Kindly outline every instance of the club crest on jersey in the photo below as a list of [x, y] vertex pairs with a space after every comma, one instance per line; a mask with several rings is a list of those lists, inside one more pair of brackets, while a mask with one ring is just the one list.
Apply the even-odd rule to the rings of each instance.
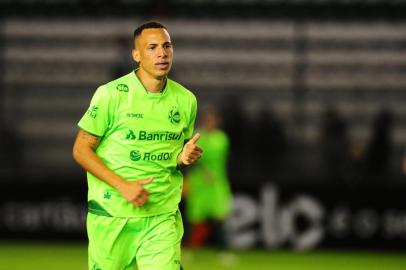
[[169, 121], [173, 124], [179, 124], [180, 122], [180, 114], [176, 106], [175, 106], [171, 108], [169, 112], [168, 117]]

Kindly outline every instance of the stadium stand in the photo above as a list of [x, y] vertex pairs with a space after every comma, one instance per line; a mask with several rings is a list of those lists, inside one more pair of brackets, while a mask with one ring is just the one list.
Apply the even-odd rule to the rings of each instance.
[[[349, 125], [349, 139], [366, 143], [370, 140], [373, 118], [383, 109], [390, 109], [394, 116], [393, 142], [397, 149], [392, 156], [394, 174], [406, 141], [405, 110], [406, 66], [406, 23], [394, 17], [391, 21], [379, 19], [390, 14], [384, 12], [373, 18], [379, 6], [391, 11], [404, 4], [400, 1], [354, 1], [351, 7], [350, 1], [299, 1], [309, 10], [314, 5], [324, 9], [338, 5], [343, 9], [365, 5], [367, 14], [362, 18], [324, 20], [321, 12], [316, 20], [304, 19], [302, 14], [290, 19], [279, 14], [267, 18], [261, 12], [261, 2], [268, 7], [300, 6], [296, 0], [282, 5], [281, 1], [243, 1], [245, 6], [256, 10], [258, 18], [241, 19], [230, 16], [224, 18], [203, 18], [199, 12], [194, 19], [189, 16], [175, 17], [194, 5], [214, 4], [223, 7], [242, 7], [238, 1], [177, 1], [170, 1], [168, 11], [174, 18], [168, 17], [161, 19], [171, 30], [176, 50], [173, 77], [195, 91], [202, 103], [218, 102], [230, 95], [239, 95], [243, 101], [243, 109], [248, 119], [255, 118], [262, 109], [274, 114], [283, 122], [290, 140], [299, 145], [300, 153], [290, 158], [311, 177], [318, 177], [314, 170], [322, 159], [314, 148], [320, 139], [323, 112], [329, 108], [336, 109]], [[113, 15], [109, 17], [100, 16], [105, 11], [89, 17], [83, 16], [87, 7], [77, 1], [50, 1], [22, 1], [17, 4], [10, 1], [1, 1], [0, 6], [12, 11], [21, 5], [32, 11], [37, 4], [38, 16], [8, 16], [3, 20], [4, 96], [5, 121], [14, 125], [22, 146], [22, 166], [27, 175], [39, 178], [55, 175], [76, 176], [80, 171], [71, 159], [70, 149], [76, 130], [76, 122], [87, 107], [88, 100], [97, 86], [111, 79], [114, 66], [130, 57], [130, 53], [123, 52], [116, 40], [130, 39], [134, 26], [144, 18], [116, 15], [126, 7], [138, 7], [142, 10], [152, 10], [154, 6], [146, 1], [117, 1], [107, 4], [102, 1], [87, 1], [88, 5], [110, 5]], [[57, 10], [61, 16], [47, 16], [40, 7], [47, 4], [48, 11]], [[67, 15], [64, 7], [82, 15], [77, 19]], [[187, 6], [175, 12], [177, 5]], [[339, 13], [332, 13], [331, 18], [339, 17]]]

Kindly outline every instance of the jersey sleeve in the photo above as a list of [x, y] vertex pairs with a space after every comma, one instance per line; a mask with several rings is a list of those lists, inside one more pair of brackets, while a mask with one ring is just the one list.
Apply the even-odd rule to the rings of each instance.
[[197, 110], [197, 103], [196, 99], [194, 95], [192, 95], [193, 97], [191, 104], [190, 117], [188, 123], [188, 125], [184, 132], [185, 138], [185, 140], [187, 140], [191, 139], [193, 134], [195, 122]]
[[88, 109], [79, 122], [78, 125], [81, 129], [87, 132], [97, 136], [103, 136], [110, 127], [112, 120], [111, 106], [112, 102], [111, 97], [106, 87], [100, 86], [95, 92], [91, 101]]

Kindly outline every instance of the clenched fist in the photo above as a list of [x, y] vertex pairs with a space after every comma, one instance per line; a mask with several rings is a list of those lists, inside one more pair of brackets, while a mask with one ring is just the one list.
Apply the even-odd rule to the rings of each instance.
[[144, 185], [151, 183], [153, 179], [153, 177], [149, 177], [149, 178], [141, 180], [124, 182], [120, 187], [118, 190], [125, 199], [136, 207], [140, 207], [146, 203], [148, 199], [149, 195], [148, 191], [144, 189]]
[[192, 164], [197, 161], [200, 157], [203, 151], [197, 144], [197, 142], [200, 138], [200, 134], [196, 133], [194, 137], [185, 144], [181, 153], [179, 154], [178, 159], [178, 164], [181, 165], [188, 165]]

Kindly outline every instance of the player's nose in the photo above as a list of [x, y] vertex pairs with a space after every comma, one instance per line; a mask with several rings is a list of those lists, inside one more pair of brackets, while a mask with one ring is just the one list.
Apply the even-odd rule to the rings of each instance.
[[168, 54], [165, 49], [166, 48], [160, 47], [158, 50], [158, 56], [161, 57], [166, 57]]

